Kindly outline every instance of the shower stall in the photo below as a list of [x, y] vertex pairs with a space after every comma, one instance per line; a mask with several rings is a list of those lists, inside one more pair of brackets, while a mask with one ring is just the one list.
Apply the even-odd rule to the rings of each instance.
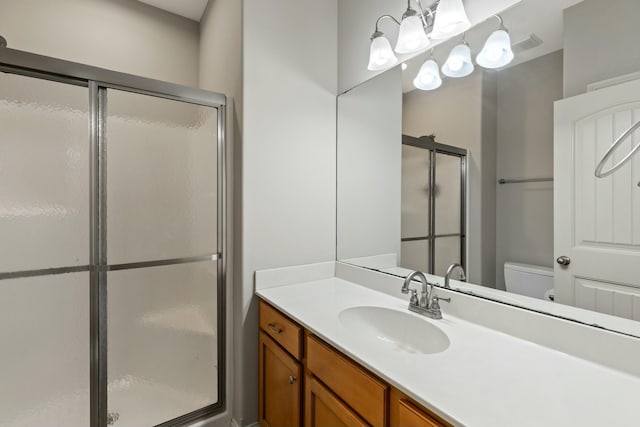
[[225, 371], [225, 96], [200, 90], [9, 49], [1, 48], [0, 57], [0, 427], [182, 426], [224, 410]]
[[401, 266], [440, 276], [444, 276], [450, 264], [458, 263], [466, 267], [466, 188], [467, 150], [453, 146], [437, 143], [433, 135], [419, 138], [402, 135], [402, 151]]

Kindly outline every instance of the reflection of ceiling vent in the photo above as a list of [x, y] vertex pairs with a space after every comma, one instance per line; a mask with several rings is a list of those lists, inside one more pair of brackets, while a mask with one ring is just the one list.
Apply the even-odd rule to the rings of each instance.
[[513, 45], [512, 49], [515, 54], [523, 52], [537, 47], [543, 44], [543, 42], [536, 34], [531, 34], [528, 38]]

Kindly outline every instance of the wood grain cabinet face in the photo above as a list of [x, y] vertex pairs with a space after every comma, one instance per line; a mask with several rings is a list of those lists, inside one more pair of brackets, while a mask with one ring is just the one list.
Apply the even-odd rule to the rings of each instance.
[[259, 314], [260, 328], [298, 360], [299, 362], [302, 357], [302, 342], [303, 328], [263, 301], [260, 301]]
[[261, 331], [259, 341], [259, 420], [262, 427], [298, 427], [302, 425], [301, 415], [302, 395], [301, 383], [302, 367], [297, 361], [278, 346], [271, 338]]
[[357, 412], [370, 424], [375, 427], [387, 427], [387, 413], [388, 385], [372, 375], [357, 364], [320, 340], [316, 337], [307, 334], [306, 341], [306, 368], [332, 391]]
[[366, 427], [367, 423], [348, 407], [336, 396], [313, 377], [308, 376], [305, 381], [305, 427]]
[[262, 427], [362, 427], [453, 427], [414, 401], [405, 394], [385, 382], [339, 351], [318, 338], [265, 302], [260, 300], [259, 371], [259, 422]]
[[391, 427], [451, 427], [450, 424], [443, 421], [438, 417], [432, 414], [425, 409], [419, 406], [403, 393], [394, 388], [391, 392], [390, 403], [390, 423]]

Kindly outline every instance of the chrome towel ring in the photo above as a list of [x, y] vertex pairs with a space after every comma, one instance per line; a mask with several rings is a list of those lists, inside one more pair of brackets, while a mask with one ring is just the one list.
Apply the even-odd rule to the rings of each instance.
[[640, 143], [634, 147], [632, 151], [628, 154], [619, 162], [608, 170], [603, 171], [604, 166], [618, 146], [632, 135], [634, 131], [640, 128], [640, 121], [639, 121], [633, 125], [626, 131], [612, 144], [598, 164], [595, 170], [595, 176], [598, 178], [603, 178], [613, 173], [620, 168], [625, 165], [640, 148]]

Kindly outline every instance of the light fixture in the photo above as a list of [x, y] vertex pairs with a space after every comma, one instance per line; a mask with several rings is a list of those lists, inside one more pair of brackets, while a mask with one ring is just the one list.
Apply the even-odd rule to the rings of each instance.
[[[396, 42], [395, 51], [400, 54], [409, 54], [421, 51], [427, 47], [430, 43], [428, 35], [429, 31], [433, 28], [434, 16], [434, 11], [430, 8], [424, 9], [420, 0], [414, 0], [418, 5], [418, 10], [411, 8], [411, 0], [407, 0], [407, 8], [402, 17], [401, 22], [390, 15], [383, 15], [378, 18], [376, 22], [375, 31], [371, 39], [369, 62], [368, 69], [374, 71], [389, 68], [397, 63], [397, 59], [390, 48], [390, 44], [379, 29], [379, 23], [384, 18], [392, 19], [399, 27], [398, 38]], [[436, 8], [439, 3], [437, 0], [433, 7]]]
[[466, 77], [472, 73], [475, 68], [472, 61], [470, 49], [463, 35], [463, 42], [452, 49], [442, 69], [443, 74], [449, 77], [456, 78]]
[[394, 53], [388, 40], [383, 33], [379, 31], [379, 23], [384, 17], [389, 18], [399, 24], [396, 19], [389, 15], [382, 15], [376, 22], [375, 30], [371, 38], [370, 52], [369, 59], [368, 70], [375, 71], [386, 69], [396, 64], [398, 60]]
[[414, 86], [418, 89], [423, 90], [434, 90], [438, 88], [442, 85], [442, 81], [438, 64], [433, 58], [433, 50], [430, 56], [423, 64], [413, 82]]
[[502, 18], [498, 15], [494, 16], [499, 20], [500, 24], [499, 29], [493, 32], [486, 41], [483, 48], [476, 58], [476, 62], [481, 66], [488, 69], [494, 69], [503, 67], [507, 65], [513, 60], [514, 56], [511, 46], [511, 40], [508, 31], [504, 26]]
[[436, 39], [444, 39], [468, 30], [472, 26], [466, 14], [462, 0], [440, 0], [436, 10], [433, 32], [431, 34], [431, 38]]
[[397, 41], [395, 51], [400, 54], [410, 54], [421, 50], [427, 47], [430, 43], [426, 33], [427, 22], [421, 9], [420, 14], [410, 6], [410, 0], [408, 0], [407, 9], [402, 17]]

